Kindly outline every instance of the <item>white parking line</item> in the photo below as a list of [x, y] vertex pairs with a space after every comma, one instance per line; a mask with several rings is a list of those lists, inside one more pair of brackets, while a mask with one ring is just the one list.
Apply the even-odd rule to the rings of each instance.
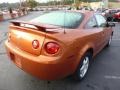
[[107, 75], [103, 77], [106, 79], [115, 79], [120, 80], [120, 76], [111, 76]]
[[119, 41], [120, 39], [113, 39], [111, 40]]

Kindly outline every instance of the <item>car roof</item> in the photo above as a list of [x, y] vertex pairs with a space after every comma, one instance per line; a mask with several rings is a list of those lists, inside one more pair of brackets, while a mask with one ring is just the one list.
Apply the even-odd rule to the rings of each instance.
[[95, 11], [83, 10], [65, 10], [68, 12], [77, 12], [85, 14], [88, 13], [93, 13]]
[[66, 10], [66, 12], [76, 12], [84, 14], [84, 16], [90, 17], [88, 16], [94, 15], [95, 12], [94, 11], [84, 10]]
[[75, 12], [82, 13], [84, 16], [84, 18], [79, 28], [83, 28], [86, 23], [90, 18], [91, 17], [96, 13], [94, 11], [84, 10], [67, 10], [67, 12]]

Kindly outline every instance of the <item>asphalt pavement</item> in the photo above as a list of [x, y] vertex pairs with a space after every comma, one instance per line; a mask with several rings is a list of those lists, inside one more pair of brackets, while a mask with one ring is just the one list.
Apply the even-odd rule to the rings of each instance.
[[[0, 90], [120, 90], [120, 23], [117, 23], [115, 28], [114, 29], [114, 34], [111, 46], [109, 48], [105, 48], [95, 57], [93, 62], [90, 68], [86, 77], [83, 81], [79, 82], [74, 81], [71, 77], [60, 80], [52, 81], [47, 82], [49, 81], [40, 80], [28, 74], [17, 67], [10, 61], [6, 54], [6, 52], [4, 46], [4, 42], [7, 37], [7, 34], [10, 20], [7, 20], [3, 22], [0, 22]], [[18, 20], [29, 20], [43, 13], [39, 12], [33, 12], [28, 15], [18, 18]]]

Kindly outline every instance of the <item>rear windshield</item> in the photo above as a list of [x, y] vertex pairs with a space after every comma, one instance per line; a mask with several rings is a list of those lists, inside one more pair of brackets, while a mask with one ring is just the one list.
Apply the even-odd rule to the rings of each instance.
[[68, 28], [77, 28], [80, 24], [83, 18], [83, 15], [81, 13], [75, 12], [69, 12], [61, 11], [57, 11], [55, 12], [51, 12], [40, 16], [32, 20], [31, 21], [31, 22], [40, 23], [49, 24], [58, 26]]

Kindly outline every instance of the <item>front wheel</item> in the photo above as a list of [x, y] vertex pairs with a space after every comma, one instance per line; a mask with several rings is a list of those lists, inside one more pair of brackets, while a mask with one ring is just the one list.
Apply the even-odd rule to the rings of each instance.
[[90, 64], [90, 59], [92, 58], [92, 54], [88, 52], [87, 52], [81, 60], [80, 64], [75, 73], [74, 78], [79, 81], [83, 79], [86, 75]]
[[108, 42], [106, 46], [109, 47], [111, 44], [112, 38], [112, 34], [109, 38]]

